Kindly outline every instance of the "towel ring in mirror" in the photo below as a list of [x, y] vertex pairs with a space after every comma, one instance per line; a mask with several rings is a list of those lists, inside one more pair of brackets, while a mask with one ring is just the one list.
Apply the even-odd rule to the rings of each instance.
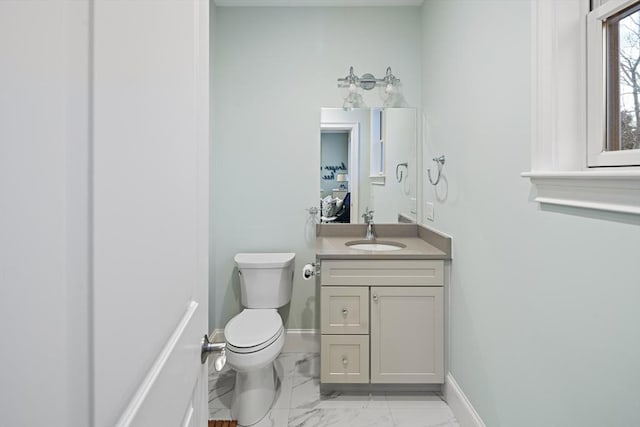
[[408, 172], [408, 163], [406, 162], [402, 163], [400, 163], [396, 165], [396, 179], [398, 183], [402, 182], [403, 178], [403, 170], [399, 169], [402, 167], [403, 167], [407, 168], [407, 172]]

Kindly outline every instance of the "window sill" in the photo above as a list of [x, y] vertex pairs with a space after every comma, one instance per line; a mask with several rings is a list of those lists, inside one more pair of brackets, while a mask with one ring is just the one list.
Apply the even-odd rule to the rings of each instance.
[[522, 173], [523, 177], [530, 179], [535, 191], [532, 200], [539, 203], [630, 214], [640, 215], [640, 171], [628, 171], [606, 171], [528, 172]]

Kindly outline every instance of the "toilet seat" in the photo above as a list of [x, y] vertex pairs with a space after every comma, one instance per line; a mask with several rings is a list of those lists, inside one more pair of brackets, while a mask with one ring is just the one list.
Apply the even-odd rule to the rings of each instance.
[[227, 349], [237, 353], [252, 353], [264, 349], [270, 345], [280, 337], [284, 330], [281, 319], [276, 309], [246, 309], [232, 318], [227, 324], [224, 331]]

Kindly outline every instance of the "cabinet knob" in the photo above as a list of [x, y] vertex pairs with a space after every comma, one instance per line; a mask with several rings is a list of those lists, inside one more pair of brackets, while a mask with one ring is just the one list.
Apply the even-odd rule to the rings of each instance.
[[348, 364], [348, 360], [346, 355], [343, 355], [342, 359], [342, 363], [345, 368]]
[[372, 296], [372, 298], [374, 301], [378, 301], [378, 297], [377, 294], [374, 293]]
[[348, 310], [347, 308], [343, 308], [342, 311], [343, 316], [346, 317], [348, 314]]

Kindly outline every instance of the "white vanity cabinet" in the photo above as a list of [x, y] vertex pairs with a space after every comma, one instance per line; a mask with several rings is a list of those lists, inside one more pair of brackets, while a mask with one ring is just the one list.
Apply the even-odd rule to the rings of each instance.
[[321, 265], [321, 383], [443, 383], [443, 260], [322, 260]]

